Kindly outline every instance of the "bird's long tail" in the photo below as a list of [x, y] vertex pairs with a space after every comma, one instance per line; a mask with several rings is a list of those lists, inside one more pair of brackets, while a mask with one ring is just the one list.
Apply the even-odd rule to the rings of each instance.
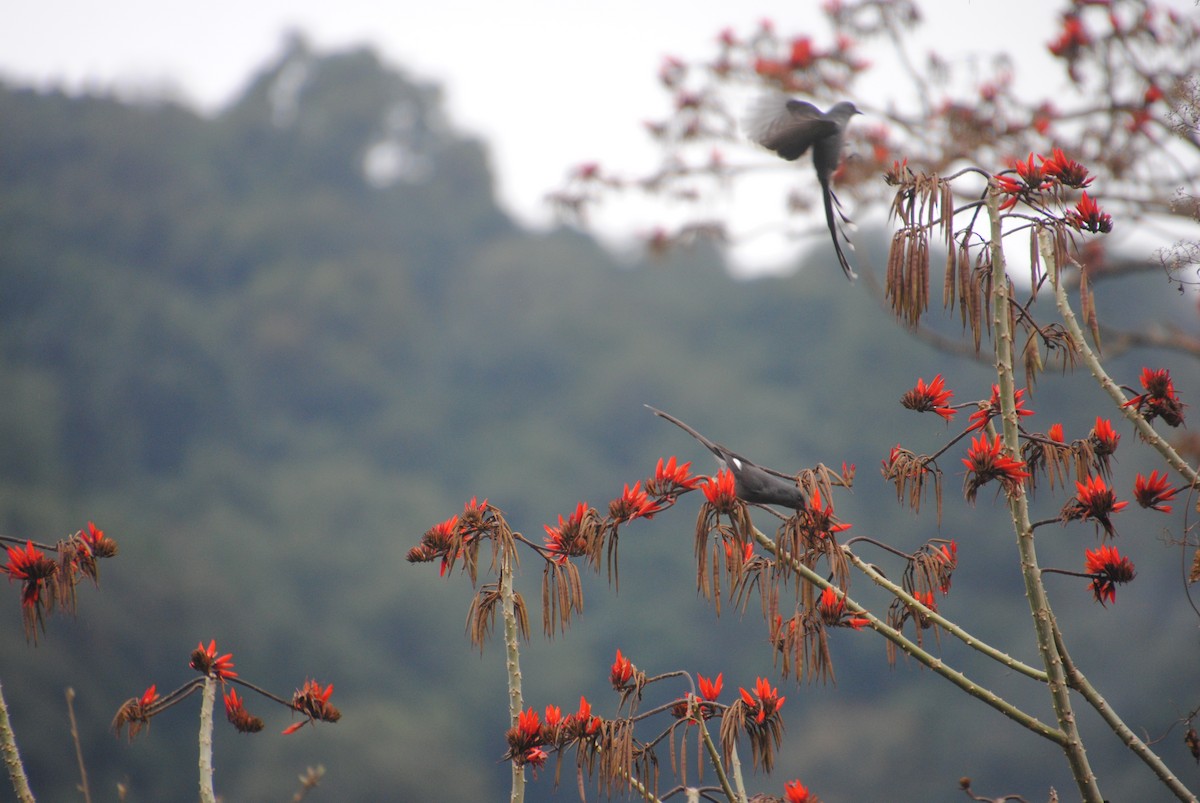
[[667, 413], [651, 406], [647, 404], [646, 407], [656, 415], [674, 424], [686, 432], [709, 449], [715, 455], [721, 459], [725, 459], [722, 450], [714, 443], [682, 421]]
[[[852, 282], [857, 278], [857, 274], [852, 269], [842, 249], [839, 237], [839, 229], [835, 216], [835, 205], [837, 199], [828, 183], [822, 182], [822, 191], [827, 223], [839, 262], [847, 278]], [[843, 212], [842, 214], [839, 203], [837, 213], [843, 220], [849, 222]], [[845, 237], [844, 232], [841, 237]]]

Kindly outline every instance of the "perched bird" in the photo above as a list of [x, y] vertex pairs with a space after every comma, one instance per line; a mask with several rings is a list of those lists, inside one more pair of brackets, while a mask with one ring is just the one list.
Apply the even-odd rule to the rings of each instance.
[[846, 126], [853, 116], [861, 113], [852, 102], [841, 101], [824, 113], [810, 103], [777, 95], [770, 95], [759, 100], [751, 110], [745, 122], [746, 131], [751, 139], [789, 161], [797, 160], [811, 147], [814, 167], [821, 186], [826, 219], [840, 264], [848, 279], [853, 281], [856, 276], [842, 250], [835, 218], [835, 205], [843, 221], [848, 222], [831, 187], [831, 179], [839, 164]]
[[807, 505], [807, 497], [796, 483], [794, 478], [771, 469], [760, 466], [717, 443], [710, 440], [683, 422], [669, 414], [651, 406], [645, 405], [656, 415], [667, 420], [684, 430], [711, 451], [717, 458], [734, 475], [736, 495], [747, 503], [772, 505], [799, 510]]

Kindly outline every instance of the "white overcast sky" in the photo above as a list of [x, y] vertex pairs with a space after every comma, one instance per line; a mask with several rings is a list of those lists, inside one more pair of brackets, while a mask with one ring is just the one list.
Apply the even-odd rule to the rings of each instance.
[[[216, 108], [237, 94], [252, 72], [278, 53], [285, 31], [298, 30], [321, 49], [368, 43], [416, 78], [441, 83], [453, 123], [488, 142], [502, 203], [528, 225], [546, 225], [552, 218], [543, 196], [561, 184], [572, 166], [592, 159], [631, 176], [655, 163], [655, 150], [640, 121], [662, 117], [668, 103], [655, 78], [663, 56], [711, 57], [716, 34], [727, 25], [744, 34], [762, 18], [772, 18], [781, 33], [811, 33], [817, 43], [830, 41], [817, 0], [505, 0], [405, 0], [390, 3], [373, 0], [210, 0], [183, 4], [169, 0], [42, 0], [9, 3], [0, 32], [0, 77], [37, 86], [128, 90], [170, 88], [203, 108]], [[1009, 50], [1017, 60], [1018, 88], [1046, 75], [1045, 43], [1052, 37], [1062, 3], [1048, 0], [925, 0], [919, 57], [932, 45], [949, 58]], [[596, 220], [610, 238], [646, 229], [653, 222], [642, 208], [622, 201]], [[783, 258], [768, 244], [760, 254], [749, 248], [742, 259], [751, 262]], [[888, 97], [888, 86], [863, 86], [877, 105]], [[1166, 5], [1197, 14], [1192, 0], [1169, 0]], [[873, 60], [884, 52], [878, 43], [868, 43], [862, 54]]]

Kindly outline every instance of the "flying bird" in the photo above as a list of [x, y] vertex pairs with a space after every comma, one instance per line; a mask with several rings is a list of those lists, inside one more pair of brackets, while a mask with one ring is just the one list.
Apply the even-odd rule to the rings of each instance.
[[831, 187], [831, 179], [839, 164], [846, 126], [853, 116], [861, 113], [852, 102], [846, 101], [838, 102], [826, 112], [822, 112], [813, 104], [779, 95], [769, 95], [759, 100], [751, 110], [745, 122], [745, 128], [751, 139], [789, 161], [798, 159], [811, 148], [814, 167], [821, 186], [826, 219], [840, 265], [849, 280], [857, 278], [841, 247], [834, 208], [843, 221], [850, 222], [841, 211], [841, 205]]
[[771, 469], [760, 466], [746, 458], [710, 440], [680, 420], [667, 413], [646, 404], [654, 414], [678, 426], [710, 450], [717, 458], [734, 475], [736, 495], [745, 502], [776, 506], [799, 510], [807, 505], [807, 498], [793, 478]]

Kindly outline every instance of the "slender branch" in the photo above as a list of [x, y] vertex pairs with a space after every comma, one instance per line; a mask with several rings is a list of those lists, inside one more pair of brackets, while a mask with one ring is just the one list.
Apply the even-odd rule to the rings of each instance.
[[1100, 386], [1113, 400], [1124, 417], [1131, 421], [1144, 441], [1160, 453], [1167, 463], [1188, 481], [1194, 487], [1200, 487], [1200, 474], [1181, 457], [1154, 429], [1136, 409], [1126, 405], [1128, 400], [1121, 388], [1106, 372], [1096, 355], [1087, 344], [1066, 295], [1064, 283], [1058, 276], [1063, 266], [1056, 264], [1053, 244], [1050, 233], [1044, 230], [1039, 233], [1039, 248], [1043, 262], [1054, 279], [1055, 300], [1061, 317], [1076, 346], [1076, 350]]
[[[1073, 711], [1064, 671], [1053, 637], [1052, 613], [1039, 568], [1026, 495], [1020, 487], [1008, 497], [1028, 602], [1033, 617], [1038, 646], [1049, 680], [1048, 686], [1059, 727], [1066, 738], [1062, 745], [1073, 775], [1083, 799], [1089, 803], [1102, 803], [1103, 797], [1088, 761]], [[987, 195], [987, 205], [991, 231], [991, 284], [995, 357], [995, 368], [998, 381], [1004, 444], [1011, 454], [1018, 455], [1020, 449], [1013, 366], [1013, 341], [1009, 313], [1009, 283], [1003, 246], [1003, 233], [1000, 209], [1000, 193], [993, 183]]]
[[1136, 755], [1141, 758], [1178, 799], [1187, 803], [1196, 803], [1197, 798], [1166, 766], [1158, 755], [1125, 724], [1108, 703], [1106, 699], [1094, 688], [1073, 662], [1065, 648], [1060, 630], [1055, 626], [1054, 630], [1058, 652], [1062, 658], [1071, 687], [1079, 692], [1089, 704], [1093, 707], [1127, 747]]
[[[513, 584], [513, 558], [506, 549], [501, 553], [500, 570], [500, 588], [506, 652], [506, 662], [511, 726], [516, 727], [523, 708], [522, 683], [519, 656], [518, 631], [515, 609], [515, 594]], [[524, 799], [525, 779], [524, 768], [516, 761], [512, 761], [512, 772], [511, 803], [521, 803]]]
[[[979, 699], [1032, 732], [1063, 746], [1067, 738], [1063, 732], [1043, 723], [967, 677], [961, 672], [948, 666], [939, 658], [927, 652], [902, 634], [878, 618], [847, 595], [841, 595], [849, 611], [866, 619], [870, 627], [919, 662], [971, 695]], [[790, 568], [809, 582], [822, 589], [834, 587], [832, 583], [797, 560], [788, 557]], [[754, 533], [755, 540], [778, 558], [783, 560], [774, 541], [756, 529]], [[932, 613], [927, 607], [914, 602], [925, 615]]]
[[[720, 754], [702, 718], [696, 710], [698, 727], [700, 735], [711, 763], [715, 770], [717, 777], [722, 789], [729, 800], [744, 803], [745, 799], [744, 794], [740, 796], [735, 793], [726, 774]], [[695, 708], [695, 698], [693, 697], [692, 702]]]
[[7, 704], [0, 691], [0, 750], [16, 795], [19, 803], [34, 803], [35, 799], [29, 786], [9, 717]]
[[[1034, 680], [1044, 683], [1048, 682], [1048, 675], [1044, 671], [1028, 665], [982, 641], [936, 611], [926, 608], [924, 613], [927, 618], [946, 632], [956, 637], [969, 647], [978, 651], [1001, 664]], [[842, 549], [849, 560], [873, 582], [910, 605], [919, 604], [919, 601], [906, 592], [900, 585], [895, 584], [850, 550]]]
[[199, 796], [202, 803], [216, 803], [213, 781], [213, 710], [216, 692], [216, 679], [209, 674], [204, 679], [200, 720], [199, 743]]
[[72, 687], [67, 687], [65, 694], [69, 718], [70, 732], [75, 749], [81, 779], [79, 788], [83, 796], [85, 803], [91, 803], [90, 789], [88, 779], [73, 703], [76, 694]]

